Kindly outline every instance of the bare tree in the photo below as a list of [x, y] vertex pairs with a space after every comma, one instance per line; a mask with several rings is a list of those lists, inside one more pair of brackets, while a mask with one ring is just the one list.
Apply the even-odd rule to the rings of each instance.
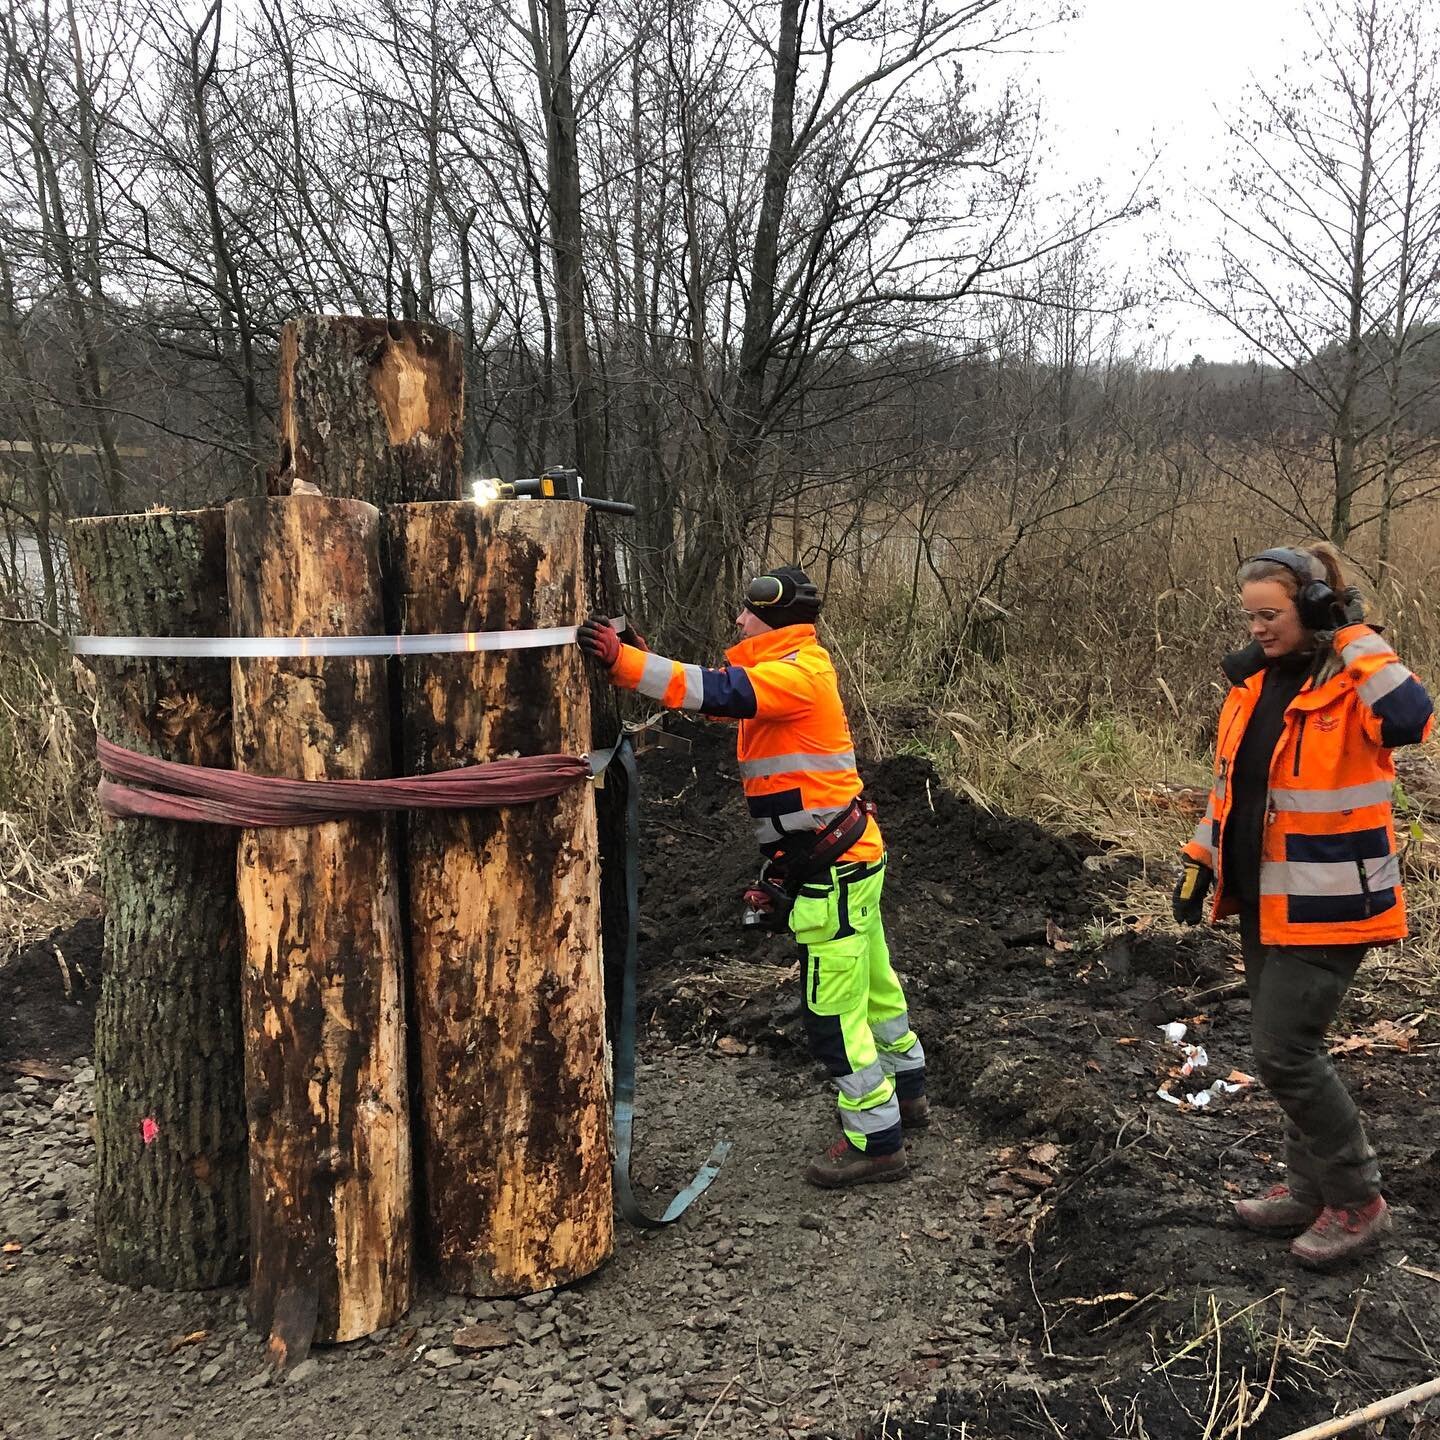
[[[1404, 381], [1416, 336], [1414, 320], [1440, 281], [1420, 257], [1433, 242], [1433, 223], [1427, 219], [1436, 140], [1429, 118], [1440, 102], [1435, 84], [1433, 23], [1420, 3], [1382, 7], [1378, 0], [1319, 0], [1307, 11], [1319, 44], [1295, 83], [1254, 88], [1243, 114], [1228, 126], [1234, 152], [1227, 192], [1209, 200], [1223, 226], [1214, 281], [1183, 255], [1170, 256], [1170, 269], [1186, 296], [1233, 327], [1244, 341], [1290, 376], [1299, 402], [1293, 428], [1304, 431], [1317, 416], [1331, 456], [1332, 482], [1325, 527], [1337, 544], [1394, 509], [1399, 497], [1405, 415], [1423, 396]], [[1378, 473], [1385, 493], [1363, 513], [1356, 503]]]

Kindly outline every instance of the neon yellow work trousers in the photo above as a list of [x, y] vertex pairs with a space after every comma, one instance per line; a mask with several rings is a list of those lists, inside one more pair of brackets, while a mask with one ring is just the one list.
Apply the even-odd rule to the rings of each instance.
[[887, 859], [883, 855], [878, 861], [839, 864], [799, 889], [790, 917], [790, 930], [803, 949], [804, 1024], [811, 1051], [836, 1081], [842, 1129], [854, 1147], [876, 1154], [894, 1153], [902, 1144], [899, 1102], [924, 1094], [926, 1065], [920, 1041], [910, 1027], [906, 998], [891, 961], [879, 908]]

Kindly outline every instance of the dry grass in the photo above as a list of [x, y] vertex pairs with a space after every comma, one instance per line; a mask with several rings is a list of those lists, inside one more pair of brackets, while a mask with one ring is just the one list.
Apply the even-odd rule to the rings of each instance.
[[7, 633], [0, 659], [0, 938], [20, 942], [70, 917], [83, 887], [96, 871], [98, 817], [93, 798], [93, 727], [72, 680], [67, 657], [38, 632]]
[[[880, 754], [919, 749], [933, 757], [946, 781], [980, 803], [1060, 829], [1090, 832], [1143, 859], [1144, 877], [1126, 904], [1164, 914], [1174, 855], [1194, 822], [1157, 799], [1157, 789], [1207, 784], [1214, 725], [1225, 687], [1216, 664], [1223, 651], [1242, 639], [1233, 587], [1235, 559], [1267, 544], [1304, 539], [1306, 531], [1284, 512], [1324, 513], [1325, 465], [1257, 455], [1223, 462], [1254, 486], [1284, 499], [1268, 505], [1215, 467], [1179, 476], [1173, 458], [1095, 454], [1061, 486], [1031, 476], [1020, 493], [994, 479], [977, 481], [943, 510], [924, 512], [928, 552], [917, 549], [921, 511], [911, 501], [867, 501], [863, 512], [829, 493], [764, 560], [800, 556], [828, 586], [827, 621], [859, 738]], [[63, 903], [92, 870], [97, 819], [91, 796], [89, 720], [69, 674], [38, 630], [5, 630], [0, 663], [0, 928], [8, 928], [6, 910]], [[1440, 503], [1404, 510], [1396, 520], [1394, 566], [1388, 579], [1377, 575], [1372, 528], [1360, 532], [1353, 555], [1360, 578], [1381, 579], [1376, 610], [1411, 667], [1440, 685]], [[1430, 753], [1402, 752], [1402, 824], [1418, 826], [1406, 863], [1415, 936], [1400, 957], [1440, 971], [1440, 770]]]
[[[1208, 786], [1215, 723], [1226, 688], [1217, 660], [1244, 639], [1233, 584], [1236, 555], [1306, 537], [1267, 519], [1260, 504], [1237, 508], [1233, 486], [1161, 519], [1128, 529], [1118, 520], [1116, 497], [1105, 497], [1066, 516], [1064, 530], [1041, 531], [1015, 549], [1008, 562], [1001, 610], [954, 603], [987, 574], [987, 555], [1008, 541], [992, 496], [976, 496], [933, 526], [955, 540], [945, 548], [950, 603], [924, 568], [915, 587], [915, 535], [899, 525], [867, 551], [862, 569], [850, 555], [833, 563], [827, 618], [855, 724], [863, 740], [880, 753], [917, 748], [932, 757], [946, 781], [981, 804], [1110, 841], [1145, 864], [1125, 905], [1166, 916], [1176, 851], [1195, 821], [1164, 800], [1167, 787]], [[1377, 570], [1363, 533], [1352, 560], [1373, 611], [1412, 668], [1440, 687], [1440, 506], [1403, 512], [1396, 531], [1395, 567], [1382, 585], [1366, 583]], [[1440, 972], [1440, 767], [1433, 745], [1397, 756], [1402, 782], [1397, 820], [1408, 845], [1406, 872], [1414, 938], [1386, 957], [1430, 978]]]

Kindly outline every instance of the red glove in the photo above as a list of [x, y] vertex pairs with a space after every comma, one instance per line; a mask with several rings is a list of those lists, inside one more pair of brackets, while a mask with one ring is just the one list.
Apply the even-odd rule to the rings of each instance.
[[621, 642], [617, 633], [606, 618], [592, 616], [578, 627], [577, 642], [587, 655], [598, 660], [608, 668], [613, 667], [620, 655]]

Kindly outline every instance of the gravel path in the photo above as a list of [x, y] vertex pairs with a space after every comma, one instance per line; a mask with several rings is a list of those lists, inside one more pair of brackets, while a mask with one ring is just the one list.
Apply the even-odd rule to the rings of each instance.
[[[81, 1060], [70, 1083], [0, 1079], [0, 1173], [13, 1177], [0, 1204], [0, 1240], [24, 1247], [0, 1257], [0, 1433], [7, 1437], [308, 1435], [346, 1438], [420, 1434], [507, 1437], [852, 1435], [891, 1405], [920, 1403], [944, 1386], [1016, 1365], [994, 1308], [1005, 1283], [999, 1255], [975, 1226], [988, 1151], [953, 1111], [914, 1143], [915, 1175], [906, 1183], [835, 1195], [815, 1191], [799, 1177], [804, 1159], [830, 1141], [833, 1124], [818, 1079], [757, 1054], [733, 1059], [684, 1045], [655, 1054], [640, 1075], [639, 1183], [677, 1185], [724, 1127], [737, 1143], [720, 1179], [675, 1231], [647, 1237], [621, 1226], [615, 1259], [584, 1284], [517, 1303], [467, 1300], [422, 1292], [406, 1321], [372, 1340], [319, 1350], [285, 1380], [274, 1379], [244, 1318], [243, 1290], [184, 1296], [124, 1289], [97, 1276], [90, 1237], [90, 1066]], [[452, 1344], [456, 1328], [480, 1324], [493, 1348], [468, 1353]]]

